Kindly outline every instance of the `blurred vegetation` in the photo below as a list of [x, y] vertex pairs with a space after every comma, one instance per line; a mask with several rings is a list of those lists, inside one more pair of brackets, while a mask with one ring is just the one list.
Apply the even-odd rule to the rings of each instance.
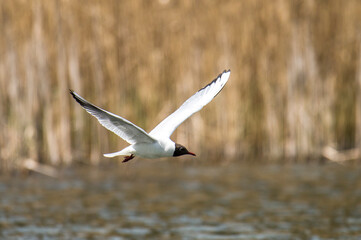
[[73, 1], [15, 0], [0, 2], [0, 159], [1, 169], [10, 169], [29, 158], [46, 164], [67, 164], [79, 160], [96, 164], [102, 159], [102, 153], [116, 151], [125, 146], [125, 142], [103, 128], [72, 99], [67, 90], [71, 88], [96, 105], [122, 116], [149, 131], [197, 90], [205, 85], [225, 69], [232, 69], [230, 80], [220, 95], [200, 113], [195, 115], [178, 128], [172, 139], [183, 144], [203, 158], [225, 161], [253, 157], [298, 160], [320, 157], [324, 146], [333, 145], [340, 149], [361, 147], [361, 47], [361, 1], [357, 0], [300, 0], [190, 1], [163, 0], [155, 1], [127, 1], [105, 0]]

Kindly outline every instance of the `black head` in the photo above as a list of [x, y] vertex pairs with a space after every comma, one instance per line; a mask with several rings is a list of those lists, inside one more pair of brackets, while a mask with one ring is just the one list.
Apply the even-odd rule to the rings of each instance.
[[175, 146], [175, 150], [173, 154], [174, 157], [183, 155], [187, 154], [191, 155], [196, 156], [194, 153], [190, 152], [182, 145], [176, 143]]

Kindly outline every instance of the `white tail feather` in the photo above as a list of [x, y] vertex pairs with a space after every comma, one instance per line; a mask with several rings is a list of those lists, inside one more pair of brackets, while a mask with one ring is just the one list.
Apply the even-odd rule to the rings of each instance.
[[135, 153], [134, 149], [133, 149], [132, 145], [130, 146], [129, 146], [123, 149], [122, 150], [117, 152], [104, 154], [104, 157], [106, 157], [110, 158], [123, 155], [123, 156], [126, 155], [130, 155]]
[[120, 152], [111, 153], [103, 154], [104, 157], [110, 158], [122, 155], [128, 155], [126, 154], [122, 151], [118, 151]]

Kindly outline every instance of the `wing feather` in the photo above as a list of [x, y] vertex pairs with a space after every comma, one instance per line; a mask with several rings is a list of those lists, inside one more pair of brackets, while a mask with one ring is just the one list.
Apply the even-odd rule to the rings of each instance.
[[156, 140], [149, 135], [141, 128], [137, 126], [131, 122], [123, 118], [112, 113], [102, 109], [92, 104], [70, 89], [70, 93], [73, 97], [85, 110], [96, 118], [102, 126], [111, 131], [126, 141], [130, 144], [139, 143], [143, 142], [144, 143], [152, 143]]
[[230, 70], [224, 71], [215, 79], [210, 83], [201, 89], [182, 104], [179, 108], [160, 123], [150, 132], [150, 136], [161, 137], [170, 137], [176, 128], [184, 121], [192, 115], [200, 110], [207, 104], [222, 90], [229, 78], [230, 74]]

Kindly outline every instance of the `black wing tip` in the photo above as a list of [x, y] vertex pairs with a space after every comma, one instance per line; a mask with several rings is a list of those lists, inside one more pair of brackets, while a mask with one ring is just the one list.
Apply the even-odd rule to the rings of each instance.
[[226, 70], [227, 69], [223, 70], [223, 72], [218, 75], [216, 79], [226, 73], [228, 73], [232, 71], [230, 69]]
[[84, 106], [86, 104], [83, 99], [79, 96], [71, 89], [69, 89], [69, 91], [73, 98], [82, 106]]
[[69, 89], [69, 91], [72, 96], [75, 100], [78, 100], [78, 98], [75, 92], [71, 89]]
[[222, 75], [226, 73], [231, 72], [231, 70], [229, 69], [227, 70], [225, 70], [221, 73], [213, 80], [208, 84], [199, 90], [198, 91], [198, 92], [201, 91], [214, 83], [218, 81], [217, 80], [221, 78]]
[[229, 73], [232, 71], [229, 69], [227, 70], [225, 70], [216, 77], [217, 78], [213, 80], [215, 81], [223, 75], [224, 74]]
[[71, 89], [69, 89], [69, 93], [75, 98], [76, 98], [76, 93]]

